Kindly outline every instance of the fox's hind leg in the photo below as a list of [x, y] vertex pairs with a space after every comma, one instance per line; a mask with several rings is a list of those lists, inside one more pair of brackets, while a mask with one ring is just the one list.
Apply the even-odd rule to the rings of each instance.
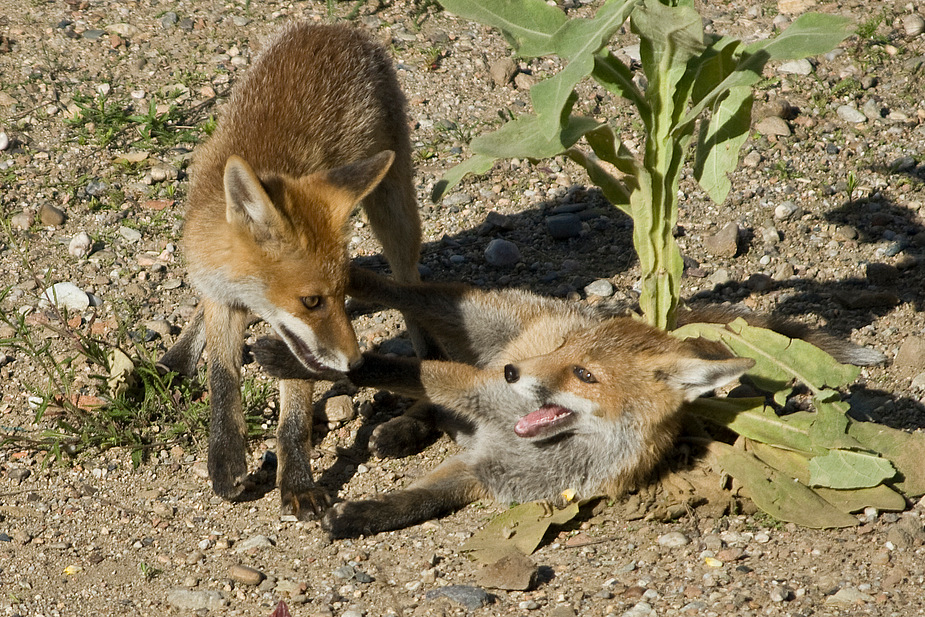
[[333, 538], [344, 538], [375, 534], [385, 531], [399, 529], [424, 522], [453, 512], [476, 500], [491, 498], [487, 488], [475, 477], [470, 466], [461, 459], [451, 459], [407, 489], [378, 495], [369, 500], [349, 501], [336, 504], [327, 512], [322, 521], [322, 528]]
[[279, 459], [277, 471], [277, 482], [280, 492], [282, 514], [293, 514], [301, 520], [306, 520], [314, 516], [319, 516], [328, 507], [330, 502], [326, 491], [316, 486], [313, 479], [311, 467], [312, 399], [314, 385], [312, 381], [281, 379], [279, 383], [281, 406], [278, 433], [277, 431]]
[[246, 458], [246, 428], [242, 406], [241, 387], [242, 344], [248, 320], [248, 311], [204, 299], [202, 303], [207, 340], [206, 345], [208, 353], [211, 419], [210, 426], [208, 460], [209, 476], [216, 494], [226, 499], [235, 499], [244, 489], [243, 481], [247, 475]]
[[440, 434], [435, 422], [435, 415], [436, 411], [433, 405], [424, 401], [417, 401], [406, 412], [376, 427], [371, 434], [369, 441], [369, 450], [373, 455], [383, 458], [400, 458], [419, 453]]

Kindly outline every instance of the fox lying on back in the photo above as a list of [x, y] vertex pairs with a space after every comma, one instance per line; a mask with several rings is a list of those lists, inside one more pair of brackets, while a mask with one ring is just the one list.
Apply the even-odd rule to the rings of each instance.
[[[753, 360], [733, 357], [723, 346], [703, 340], [681, 340], [629, 317], [610, 317], [587, 307], [515, 290], [484, 292], [461, 285], [398, 283], [353, 267], [347, 293], [354, 297], [412, 313], [454, 361], [421, 361], [364, 354], [364, 363], [347, 374], [354, 385], [384, 388], [438, 405], [420, 405], [376, 429], [373, 446], [380, 451], [403, 449], [408, 434], [422, 431], [430, 421], [451, 434], [466, 449], [408, 488], [363, 500], [338, 503], [324, 515], [322, 525], [333, 538], [366, 535], [419, 523], [486, 497], [504, 503], [538, 500], [560, 502], [562, 492], [571, 489], [578, 499], [604, 494], [618, 496], [648, 474], [674, 442], [683, 404], [740, 376], [753, 365]], [[280, 343], [266, 338], [257, 344], [256, 357], [270, 372], [285, 377], [310, 376]], [[840, 360], [866, 365], [883, 360], [880, 353], [803, 330], [801, 337], [823, 345]]]

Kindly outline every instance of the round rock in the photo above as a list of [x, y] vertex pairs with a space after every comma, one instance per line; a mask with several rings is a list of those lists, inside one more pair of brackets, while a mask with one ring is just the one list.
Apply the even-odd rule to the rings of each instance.
[[76, 257], [83, 257], [89, 254], [92, 244], [92, 240], [89, 235], [84, 230], [72, 238], [68, 247], [68, 253]]
[[489, 243], [485, 250], [485, 258], [488, 263], [493, 266], [504, 267], [509, 267], [514, 265], [521, 261], [521, 254], [517, 246], [513, 243], [504, 239], [496, 238]]
[[43, 204], [40, 209], [39, 214], [39, 218], [43, 226], [59, 226], [63, 224], [65, 220], [65, 213], [60, 209], [50, 204]]
[[547, 228], [551, 236], [555, 239], [559, 240], [573, 238], [580, 236], [582, 229], [582, 224], [581, 220], [577, 215], [569, 213], [564, 213], [551, 216], [546, 219]]

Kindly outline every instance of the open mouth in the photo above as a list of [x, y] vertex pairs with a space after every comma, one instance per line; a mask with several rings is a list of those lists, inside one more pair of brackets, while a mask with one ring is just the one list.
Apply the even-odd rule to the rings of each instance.
[[520, 418], [513, 430], [519, 437], [528, 438], [543, 436], [551, 432], [557, 431], [571, 424], [575, 418], [574, 412], [567, 408], [552, 404], [548, 404]]
[[287, 328], [283, 325], [278, 325], [279, 332], [296, 357], [309, 369], [320, 373], [331, 369], [318, 360], [304, 341], [300, 338], [296, 336]]

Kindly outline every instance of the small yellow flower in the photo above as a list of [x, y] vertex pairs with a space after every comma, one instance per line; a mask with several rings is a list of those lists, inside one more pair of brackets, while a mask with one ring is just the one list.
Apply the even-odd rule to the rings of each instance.
[[574, 489], [567, 489], [562, 491], [561, 495], [563, 499], [564, 499], [566, 503], [570, 503], [575, 500], [576, 492]]
[[74, 575], [82, 571], [82, 567], [75, 565], [68, 565], [64, 570], [64, 574], [69, 576]]

